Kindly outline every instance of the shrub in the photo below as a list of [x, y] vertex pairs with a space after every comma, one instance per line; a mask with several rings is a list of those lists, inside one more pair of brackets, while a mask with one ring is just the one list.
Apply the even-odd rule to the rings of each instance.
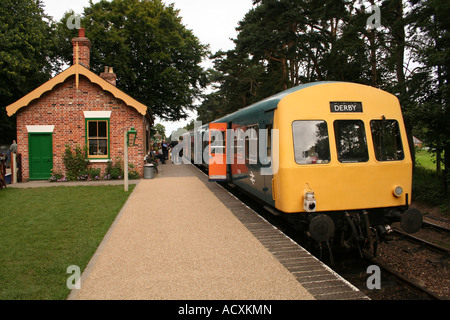
[[134, 169], [134, 165], [131, 163], [129, 163], [129, 167], [128, 178], [131, 179], [137, 179], [139, 178], [139, 174], [137, 170]]
[[89, 168], [87, 169], [82, 171], [78, 177], [77, 176], [77, 180], [81, 181], [100, 180], [101, 174], [101, 169], [99, 168]]
[[111, 161], [108, 162], [105, 174], [105, 177], [108, 176], [108, 179], [121, 179], [123, 176], [123, 168], [122, 163], [123, 161], [118, 157], [117, 157], [115, 162]]
[[76, 180], [83, 172], [87, 170], [88, 162], [86, 157], [87, 151], [86, 147], [81, 148], [80, 146], [76, 145], [74, 152], [73, 152], [69, 144], [65, 146], [65, 151], [63, 155], [63, 162], [65, 166], [67, 179], [71, 181]]
[[49, 180], [51, 182], [62, 182], [67, 181], [66, 176], [62, 173], [58, 171], [54, 171], [52, 168], [52, 174]]
[[[119, 157], [117, 157], [115, 162], [112, 161], [108, 162], [107, 169], [106, 167], [105, 175], [103, 179], [123, 179], [124, 174], [123, 165], [123, 160]], [[131, 179], [138, 179], [139, 177], [139, 173], [138, 171], [134, 169], [134, 165], [131, 163], [129, 163], [129, 167], [128, 178]]]

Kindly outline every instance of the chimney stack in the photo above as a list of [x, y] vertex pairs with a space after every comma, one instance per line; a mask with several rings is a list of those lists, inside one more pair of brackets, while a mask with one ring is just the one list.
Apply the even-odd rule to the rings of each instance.
[[77, 55], [76, 49], [78, 43], [78, 62], [81, 66], [82, 65], [88, 69], [90, 68], [90, 53], [91, 43], [88, 38], [85, 37], [85, 30], [84, 28], [80, 28], [78, 37], [72, 39], [73, 49], [73, 64], [77, 63], [76, 59]]
[[102, 78], [111, 84], [115, 86], [116, 86], [116, 81], [117, 77], [115, 73], [113, 71], [113, 67], [111, 67], [105, 66], [105, 69], [103, 73], [100, 73], [100, 77]]

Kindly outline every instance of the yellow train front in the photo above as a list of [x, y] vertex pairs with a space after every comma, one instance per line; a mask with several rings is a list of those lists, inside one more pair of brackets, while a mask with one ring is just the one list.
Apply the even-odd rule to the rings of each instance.
[[312, 237], [319, 241], [326, 241], [334, 234], [334, 230], [338, 229], [351, 235], [345, 239], [364, 240], [372, 233], [377, 237], [382, 238], [386, 231], [385, 225], [400, 219], [405, 230], [410, 233], [416, 232], [422, 224], [422, 215], [416, 210], [407, 210], [411, 202], [412, 176], [412, 162], [399, 101], [394, 95], [372, 87], [349, 83], [320, 83], [294, 92], [281, 99], [274, 114], [274, 129], [279, 129], [279, 158], [275, 166], [278, 170], [273, 177], [273, 196], [276, 210], [287, 213], [309, 213], [309, 231]]
[[[209, 127], [222, 128], [226, 152], [234, 155], [225, 162], [208, 163], [211, 180], [225, 179], [257, 197], [274, 213], [295, 215], [309, 235], [318, 242], [327, 242], [331, 239], [359, 246], [367, 244], [370, 239], [381, 241], [386, 232], [386, 226], [394, 221], [400, 221], [403, 228], [410, 233], [416, 232], [422, 225], [422, 215], [418, 210], [408, 208], [411, 202], [412, 176], [412, 162], [399, 101], [394, 95], [375, 88], [359, 84], [339, 82], [317, 82], [293, 88], [215, 121]], [[258, 154], [251, 155], [250, 146], [252, 139], [260, 141], [262, 137], [268, 142], [266, 150], [263, 144], [258, 143]], [[239, 129], [245, 132], [245, 148], [240, 152], [238, 135], [233, 136]], [[210, 137], [209, 158], [217, 157], [216, 147]], [[243, 161], [238, 161], [240, 153]], [[225, 129], [232, 133], [225, 134]]]

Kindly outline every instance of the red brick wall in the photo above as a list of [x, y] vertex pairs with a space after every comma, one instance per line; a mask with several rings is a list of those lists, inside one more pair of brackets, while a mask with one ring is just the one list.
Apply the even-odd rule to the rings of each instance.
[[[123, 160], [124, 144], [123, 132], [133, 126], [137, 131], [136, 147], [129, 148], [129, 162], [133, 164], [142, 177], [145, 151], [146, 118], [120, 100], [115, 98], [112, 94], [103, 90], [100, 86], [92, 83], [85, 76], [80, 75], [78, 91], [75, 86], [75, 76], [70, 76], [65, 82], [54, 87], [52, 91], [48, 92], [17, 112], [17, 135], [18, 153], [22, 154], [23, 181], [29, 180], [28, 132], [26, 125], [54, 125], [53, 138], [53, 169], [58, 171], [65, 172], [65, 168], [62, 159], [66, 144], [70, 144], [74, 150], [76, 145], [83, 147], [86, 143], [85, 117], [83, 111], [111, 111], [110, 124], [110, 157], [114, 162], [118, 156]], [[91, 167], [103, 169], [100, 174], [104, 175], [107, 163], [91, 163]]]

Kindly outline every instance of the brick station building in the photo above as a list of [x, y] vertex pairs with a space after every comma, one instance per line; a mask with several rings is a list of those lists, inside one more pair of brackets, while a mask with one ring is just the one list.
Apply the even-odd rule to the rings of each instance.
[[143, 173], [144, 157], [148, 152], [149, 133], [151, 122], [147, 107], [123, 92], [116, 87], [116, 76], [111, 68], [105, 66], [105, 72], [98, 75], [89, 70], [91, 43], [84, 33], [84, 29], [80, 29], [78, 37], [72, 39], [73, 49], [73, 65], [6, 108], [9, 117], [16, 113], [17, 123], [17, 137], [18, 153], [22, 153], [22, 181], [48, 179], [51, 175], [51, 170], [65, 172], [63, 157], [66, 143], [74, 149], [77, 145], [81, 147], [87, 146], [88, 152], [89, 167], [101, 169], [101, 175], [104, 174], [108, 161], [116, 162], [119, 157], [123, 162], [124, 150], [124, 132], [134, 127], [137, 132], [136, 145], [128, 150], [129, 160], [142, 177]]

